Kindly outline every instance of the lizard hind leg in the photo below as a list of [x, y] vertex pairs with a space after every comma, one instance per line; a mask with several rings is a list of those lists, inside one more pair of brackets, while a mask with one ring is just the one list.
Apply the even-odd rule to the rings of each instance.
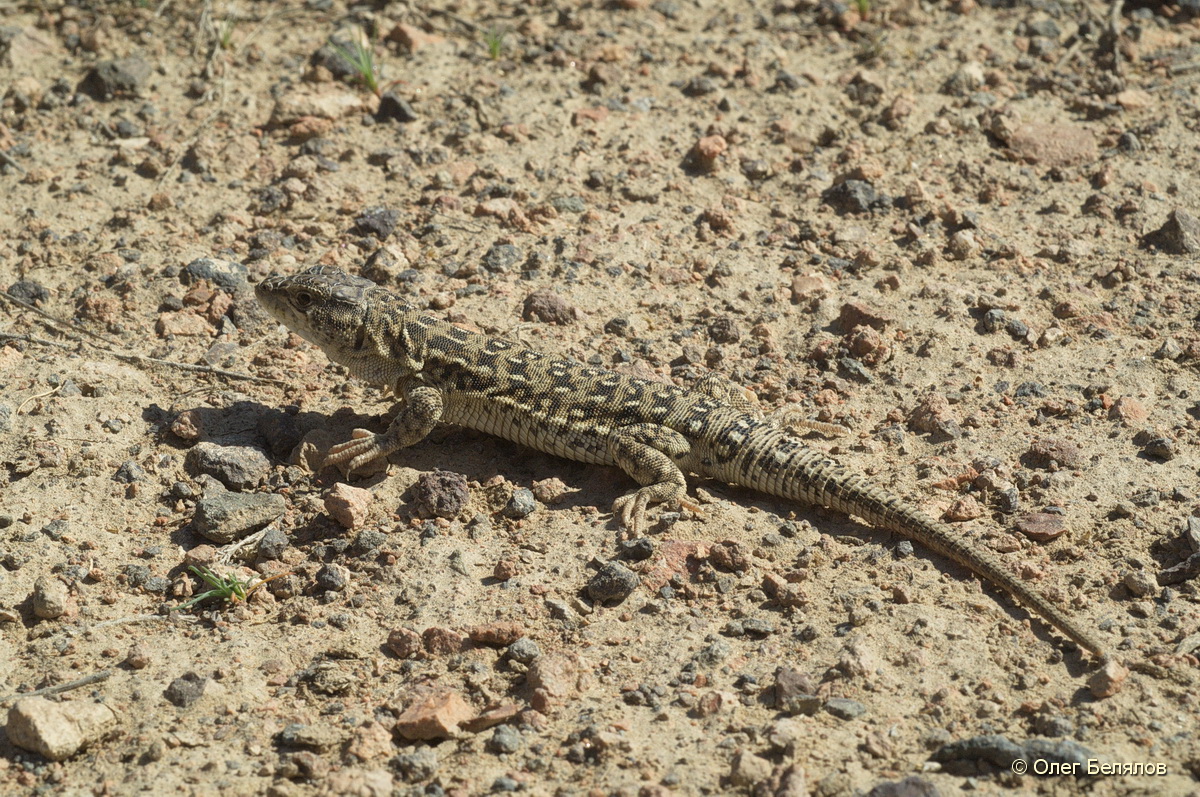
[[828, 438], [838, 437], [846, 434], [849, 430], [843, 426], [808, 419], [803, 408], [794, 404], [788, 404], [781, 407], [769, 416], [769, 420], [772, 424], [793, 436], [802, 436], [809, 432], [816, 432]]
[[726, 404], [739, 411], [758, 419], [763, 418], [763, 410], [755, 393], [716, 371], [705, 374], [691, 386], [694, 391]]
[[614, 500], [613, 513], [635, 537], [642, 536], [645, 529], [645, 515], [649, 506], [660, 503], [699, 509], [686, 498], [686, 481], [678, 462], [689, 457], [691, 445], [685, 436], [669, 428], [649, 423], [641, 423], [618, 428], [611, 433], [608, 443], [610, 455], [615, 463], [642, 486], [637, 490]]

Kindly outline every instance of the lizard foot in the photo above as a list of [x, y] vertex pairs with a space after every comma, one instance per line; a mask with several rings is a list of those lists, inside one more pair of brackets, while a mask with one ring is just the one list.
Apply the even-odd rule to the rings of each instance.
[[323, 466], [344, 466], [344, 471], [347, 475], [356, 469], [383, 455], [382, 445], [385, 435], [373, 433], [364, 429], [355, 429], [350, 440], [335, 445], [330, 448], [325, 458]]
[[698, 514], [703, 514], [701, 508], [684, 494], [682, 488], [678, 488], [678, 493], [664, 498], [660, 495], [662, 491], [656, 486], [645, 487], [620, 497], [614, 501], [612, 510], [614, 515], [620, 518], [622, 525], [629, 530], [635, 539], [643, 536], [646, 524], [646, 512], [651, 503], [662, 503], [674, 510], [687, 509]]

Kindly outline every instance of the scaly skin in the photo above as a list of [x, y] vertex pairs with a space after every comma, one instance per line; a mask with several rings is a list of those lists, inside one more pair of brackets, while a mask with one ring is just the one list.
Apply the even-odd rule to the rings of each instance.
[[954, 530], [812, 448], [761, 415], [754, 400], [743, 389], [714, 374], [702, 380], [691, 390], [631, 377], [542, 354], [500, 339], [469, 332], [419, 312], [399, 297], [366, 280], [333, 268], [317, 267], [295, 276], [271, 276], [256, 287], [257, 299], [276, 318], [362, 380], [388, 387], [404, 398], [402, 409], [384, 434], [356, 430], [351, 440], [332, 447], [326, 462], [351, 470], [421, 440], [440, 422], [468, 427], [572, 460], [620, 467], [642, 487], [614, 501], [614, 511], [636, 535], [644, 529], [646, 509], [652, 504], [687, 505], [685, 472], [733, 483], [791, 501], [829, 507], [906, 536], [960, 564], [1007, 591], [1094, 655], [1107, 660], [1107, 649], [1056, 606], [1012, 575], [992, 553], [967, 545]]

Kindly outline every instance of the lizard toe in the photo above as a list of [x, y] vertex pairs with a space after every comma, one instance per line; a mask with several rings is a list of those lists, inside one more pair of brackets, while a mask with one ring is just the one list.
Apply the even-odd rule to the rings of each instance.
[[337, 466], [346, 465], [345, 470], [347, 474], [364, 465], [380, 455], [380, 440], [382, 436], [363, 429], [357, 429], [352, 432], [352, 439], [332, 446], [329, 450], [324, 461], [323, 466]]

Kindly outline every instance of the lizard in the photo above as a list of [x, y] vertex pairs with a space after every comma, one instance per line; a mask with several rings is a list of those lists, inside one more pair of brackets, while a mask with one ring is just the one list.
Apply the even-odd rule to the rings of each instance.
[[909, 538], [1000, 587], [1103, 662], [1110, 659], [1108, 648], [1046, 597], [1017, 579], [995, 554], [965, 542], [952, 528], [862, 475], [849, 470], [763, 413], [750, 392], [714, 371], [687, 389], [548, 355], [503, 338], [472, 332], [424, 313], [397, 294], [331, 266], [316, 266], [291, 276], [270, 275], [256, 286], [256, 297], [270, 315], [348, 369], [351, 376], [385, 387], [400, 397], [400, 410], [384, 433], [355, 429], [350, 440], [331, 446], [323, 464], [342, 466], [346, 473], [424, 439], [438, 423], [454, 424], [495, 435], [546, 453], [586, 463], [619, 467], [641, 487], [614, 500], [613, 513], [635, 537], [642, 533], [648, 508], [657, 504], [698, 509], [687, 497], [687, 473], [741, 486], [788, 501], [834, 509]]

